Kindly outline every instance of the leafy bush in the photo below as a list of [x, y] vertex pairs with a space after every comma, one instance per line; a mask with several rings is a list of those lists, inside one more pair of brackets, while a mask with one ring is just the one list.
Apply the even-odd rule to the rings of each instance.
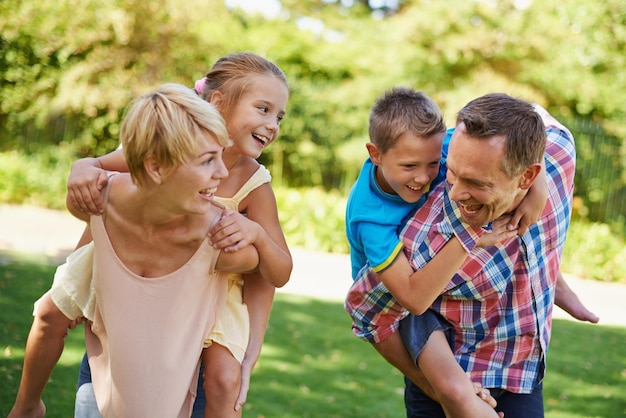
[[346, 198], [335, 191], [326, 192], [320, 188], [294, 189], [279, 188], [275, 190], [282, 227], [289, 245], [327, 252], [340, 253], [348, 253], [349, 249], [345, 234], [345, 219]]
[[[321, 188], [292, 188], [274, 187], [282, 226], [290, 246], [335, 253], [348, 253], [349, 248], [345, 235], [345, 223], [344, 218], [347, 196], [335, 190], [326, 191]], [[36, 154], [28, 154], [14, 150], [0, 153], [0, 203], [25, 204], [56, 209], [65, 209], [66, 180], [74, 158], [63, 143], [56, 147], [40, 148]], [[608, 225], [576, 220], [571, 225], [563, 256], [562, 271], [579, 276], [597, 280], [626, 283], [626, 244], [623, 238], [611, 231]]]
[[607, 224], [576, 221], [571, 224], [563, 255], [562, 270], [575, 275], [602, 281], [626, 283], [626, 245], [623, 238], [613, 234]]
[[68, 152], [61, 146], [42, 147], [36, 154], [28, 154], [14, 150], [0, 153], [0, 203], [23, 204], [59, 209], [65, 209], [66, 182], [73, 160]]

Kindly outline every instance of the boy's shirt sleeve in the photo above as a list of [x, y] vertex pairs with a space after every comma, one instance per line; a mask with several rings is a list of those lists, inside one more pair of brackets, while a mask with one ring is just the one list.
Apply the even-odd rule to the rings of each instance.
[[442, 159], [444, 162], [447, 158], [448, 151], [451, 138], [454, 131], [454, 128], [450, 128], [446, 130], [446, 135], [443, 142], [442, 147]]
[[[82, 317], [93, 320], [95, 309], [95, 293], [92, 288], [92, 274], [94, 247], [93, 241], [90, 243], [72, 252], [67, 258], [65, 263], [57, 268], [52, 286], [48, 292], [52, 300], [57, 307], [68, 319], [73, 320]], [[34, 312], [37, 311], [39, 300], [35, 303]]]
[[365, 254], [371, 268], [378, 273], [382, 271], [392, 263], [403, 248], [403, 244], [399, 238], [397, 229], [393, 226], [372, 222], [364, 222], [359, 225], [360, 239], [362, 243]]

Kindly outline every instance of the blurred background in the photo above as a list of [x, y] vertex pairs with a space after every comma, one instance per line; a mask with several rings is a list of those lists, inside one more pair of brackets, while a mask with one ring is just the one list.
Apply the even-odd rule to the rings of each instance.
[[210, 0], [2, 0], [0, 8], [0, 204], [24, 204], [64, 210], [66, 183], [72, 161], [80, 157], [103, 155], [117, 147], [119, 126], [125, 107], [133, 97], [168, 81], [192, 86], [221, 55], [250, 50], [275, 62], [288, 76], [291, 94], [280, 138], [260, 159], [271, 170], [283, 226], [291, 246], [338, 253], [347, 253], [343, 220], [345, 201], [366, 154], [368, 112], [374, 100], [390, 87], [404, 85], [424, 91], [438, 103], [451, 126], [458, 110], [469, 100], [487, 92], [502, 92], [541, 104], [569, 127], [576, 137], [578, 153], [574, 216], [561, 270], [586, 278], [626, 283], [626, 144], [626, 1], [484, 0], [272, 0], [226, 1]]

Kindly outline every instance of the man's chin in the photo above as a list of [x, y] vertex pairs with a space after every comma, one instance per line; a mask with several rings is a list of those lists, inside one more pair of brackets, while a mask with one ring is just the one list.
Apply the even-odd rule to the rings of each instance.
[[484, 213], [484, 206], [477, 210], [473, 211], [469, 211], [465, 209], [465, 208], [461, 206], [461, 218], [464, 222], [472, 227], [481, 227], [489, 222], [488, 221]]

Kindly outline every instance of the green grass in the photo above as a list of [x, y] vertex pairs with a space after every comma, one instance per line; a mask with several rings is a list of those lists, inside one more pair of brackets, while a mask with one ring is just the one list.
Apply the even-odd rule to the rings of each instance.
[[[371, 347], [351, 336], [350, 321], [341, 304], [312, 298], [278, 294], [273, 311], [262, 356], [254, 373], [244, 416], [260, 418], [319, 417], [404, 417], [402, 376], [385, 362]], [[547, 418], [626, 417], [626, 328], [598, 326], [555, 320], [544, 390]], [[0, 347], [3, 351], [0, 360], [0, 416], [5, 416], [13, 403], [20, 377], [25, 341], [31, 322], [32, 303], [50, 286], [55, 267], [49, 265], [46, 259], [0, 254]], [[78, 367], [84, 348], [81, 330], [74, 330], [67, 338], [65, 351], [44, 394], [50, 417], [71, 417]]]

